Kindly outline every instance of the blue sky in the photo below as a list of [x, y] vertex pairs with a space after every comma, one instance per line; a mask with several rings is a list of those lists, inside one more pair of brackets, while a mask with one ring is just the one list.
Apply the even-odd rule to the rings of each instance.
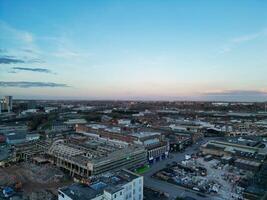
[[67, 1], [31, 0], [24, 1], [14, 0], [0, 0], [0, 95], [12, 95], [16, 98], [83, 99], [113, 99], [176, 100], [219, 100], [262, 101], [267, 99], [267, 1], [258, 0], [210, 1], [183, 0], [175, 1], [147, 1], [88, 1], [84, 0], [78, 1], [71, 0]]

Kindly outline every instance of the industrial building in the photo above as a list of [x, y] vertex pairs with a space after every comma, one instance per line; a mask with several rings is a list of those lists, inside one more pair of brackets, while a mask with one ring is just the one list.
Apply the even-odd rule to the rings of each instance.
[[34, 133], [28, 134], [24, 132], [13, 132], [5, 135], [6, 137], [6, 143], [10, 145], [13, 145], [25, 143], [27, 142], [39, 140], [40, 136], [40, 134], [36, 133]]
[[62, 188], [58, 190], [58, 200], [76, 200], [80, 199], [85, 200], [104, 200], [102, 199], [109, 200], [143, 200], [143, 177], [124, 169], [117, 172], [113, 174], [107, 174], [98, 178], [97, 181], [90, 183], [92, 184], [84, 185], [78, 184], [74, 184], [70, 186]]
[[188, 146], [192, 144], [192, 140], [190, 136], [191, 135], [186, 134], [176, 133], [171, 133], [173, 134], [169, 134], [168, 137], [170, 145], [170, 151], [173, 152], [178, 152], [184, 149]]
[[[98, 138], [120, 142], [122, 142], [126, 144], [135, 144], [142, 145], [147, 151], [147, 159], [149, 162], [151, 164], [155, 162], [165, 158], [168, 157], [169, 149], [169, 144], [165, 139], [164, 141], [164, 136], [159, 132], [147, 131], [143, 131], [126, 134], [106, 131], [106, 126], [99, 124], [96, 125], [94, 123], [92, 127], [92, 125], [76, 125], [76, 132], [81, 133], [84, 135], [90, 136], [91, 137]], [[97, 131], [92, 128], [93, 127], [97, 127]]]
[[131, 145], [127, 146], [120, 144], [106, 141], [91, 139], [81, 143], [77, 143], [72, 141], [60, 140], [55, 141], [52, 145], [48, 151], [48, 153], [52, 158], [53, 162], [59, 167], [69, 172], [70, 175], [79, 178], [86, 178], [90, 176], [104, 173], [108, 171], [115, 171], [124, 168], [128, 168], [136, 166], [141, 166], [146, 163], [146, 159], [147, 153], [143, 146], [137, 145]]
[[169, 149], [169, 144], [168, 142], [163, 140], [163, 136], [158, 132], [141, 132], [137, 133], [134, 133], [130, 135], [136, 138], [135, 143], [143, 145], [146, 149], [149, 163], [151, 164], [162, 159], [166, 159], [164, 158], [168, 157]]
[[248, 146], [241, 144], [239, 144], [228, 142], [211, 140], [205, 144], [200, 147], [201, 150], [203, 154], [208, 154], [221, 157], [224, 156], [231, 156], [235, 158], [242, 158], [250, 160], [264, 161], [266, 159], [267, 153], [265, 148], [261, 148]]
[[20, 144], [16, 144], [14, 150], [15, 161], [16, 160], [22, 160], [26, 161], [31, 159], [35, 156], [40, 155], [45, 155], [49, 148], [50, 144], [49, 142], [43, 141], [31, 141], [29, 142], [28, 142]]

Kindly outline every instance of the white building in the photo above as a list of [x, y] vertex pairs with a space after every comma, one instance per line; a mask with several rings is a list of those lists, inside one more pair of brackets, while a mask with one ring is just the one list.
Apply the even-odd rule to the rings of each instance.
[[70, 186], [59, 189], [58, 194], [58, 200], [75, 200], [79, 199], [84, 200], [143, 200], [143, 177], [132, 172], [127, 170], [122, 170], [110, 176], [103, 176], [98, 178], [97, 181], [89, 185], [74, 184]]
[[21, 112], [22, 115], [33, 114], [38, 112], [38, 109], [28, 109]]
[[49, 112], [55, 111], [59, 108], [55, 107], [45, 107], [44, 109], [46, 113], [51, 113]]
[[12, 96], [4, 96], [4, 97], [1, 103], [0, 104], [1, 104], [0, 107], [0, 114], [2, 110], [8, 111], [8, 112], [12, 111], [13, 107], [13, 101]]
[[129, 119], [119, 119], [118, 122], [119, 126], [120, 125], [128, 126], [131, 125], [131, 120]]
[[39, 140], [40, 138], [40, 134], [36, 133], [32, 134], [27, 134], [26, 136], [26, 140], [29, 141]]

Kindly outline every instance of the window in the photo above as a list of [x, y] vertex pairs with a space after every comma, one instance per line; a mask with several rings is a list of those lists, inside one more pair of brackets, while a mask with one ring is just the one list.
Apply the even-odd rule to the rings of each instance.
[[120, 192], [120, 195], [122, 195], [122, 192]]

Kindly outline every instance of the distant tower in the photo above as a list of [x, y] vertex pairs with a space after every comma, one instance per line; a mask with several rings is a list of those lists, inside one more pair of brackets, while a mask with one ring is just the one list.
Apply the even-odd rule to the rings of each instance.
[[5, 96], [3, 100], [4, 108], [8, 110], [8, 112], [12, 111], [13, 102], [12, 97], [13, 96]]

